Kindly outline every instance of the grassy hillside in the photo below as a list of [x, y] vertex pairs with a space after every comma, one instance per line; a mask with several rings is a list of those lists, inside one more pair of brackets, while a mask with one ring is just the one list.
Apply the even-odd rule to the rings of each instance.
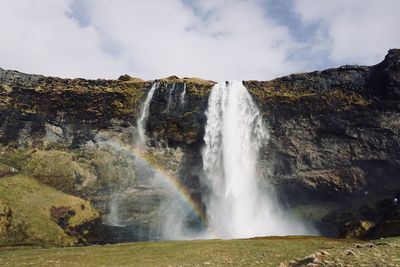
[[91, 234], [83, 230], [79, 229], [82, 225], [91, 223], [99, 217], [99, 213], [93, 208], [89, 202], [79, 198], [61, 192], [41, 183], [34, 179], [24, 175], [8, 176], [0, 178], [0, 243], [7, 244], [13, 243], [26, 244], [76, 245], [79, 241], [84, 241], [86, 235]]

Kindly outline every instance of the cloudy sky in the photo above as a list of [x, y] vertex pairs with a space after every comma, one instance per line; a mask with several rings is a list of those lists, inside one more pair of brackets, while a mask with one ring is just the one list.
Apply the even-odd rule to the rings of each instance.
[[151, 79], [173, 75], [184, 77], [195, 76], [214, 80], [243, 79], [255, 79], [264, 80], [287, 74], [331, 67], [346, 64], [374, 64], [381, 61], [389, 48], [400, 47], [400, 0], [112, 0], [0, 0], [0, 68], [64, 77], [115, 78], [122, 74]]

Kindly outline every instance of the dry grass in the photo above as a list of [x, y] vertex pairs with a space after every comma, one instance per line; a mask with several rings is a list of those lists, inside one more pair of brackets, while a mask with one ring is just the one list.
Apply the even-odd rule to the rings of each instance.
[[[34, 247], [0, 247], [0, 266], [9, 266], [99, 266], [277, 266], [281, 263], [288, 263], [296, 258], [300, 259], [322, 250], [327, 254], [320, 259], [321, 262], [326, 261], [323, 266], [373, 266], [399, 266], [400, 260], [399, 250], [400, 246], [400, 238], [390, 238], [377, 241], [374, 244], [345, 239], [332, 239], [317, 237], [269, 237], [265, 238], [226, 240], [171, 241], [155, 242], [144, 242], [97, 246], [86, 247], [52, 248], [45, 249]], [[349, 255], [348, 250], [354, 251], [354, 255]]]
[[265, 238], [234, 240], [173, 241], [131, 243], [123, 244], [55, 249], [57, 248], [46, 249], [34, 248], [6, 248], [0, 249], [0, 265], [5, 266], [22, 266], [26, 265], [47, 266], [164, 266], [278, 266], [280, 262], [307, 255], [318, 249], [325, 249], [352, 245], [347, 241], [313, 237], [297, 237], [275, 238]]

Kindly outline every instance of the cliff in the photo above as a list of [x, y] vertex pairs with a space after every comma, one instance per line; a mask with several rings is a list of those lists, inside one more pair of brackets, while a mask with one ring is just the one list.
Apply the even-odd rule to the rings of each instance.
[[[393, 198], [400, 190], [398, 174], [400, 170], [400, 49], [392, 49], [381, 63], [373, 66], [347, 66], [315, 72], [289, 75], [270, 81], [245, 81], [244, 83], [260, 107], [271, 136], [269, 142], [263, 146], [260, 167], [260, 176], [264, 182], [274, 184], [281, 202], [317, 223], [323, 233], [336, 234], [348, 221], [367, 220], [377, 223], [390, 219], [399, 220], [397, 213], [388, 217], [366, 215], [359, 210], [368, 208], [370, 214], [376, 211], [375, 204], [379, 201]], [[19, 73], [0, 69], [0, 177], [7, 177], [21, 173], [28, 175], [63, 192], [91, 200], [104, 215], [109, 212], [108, 204], [114, 191], [120, 192], [119, 200], [128, 203], [122, 217], [133, 224], [146, 225], [152, 224], [155, 210], [166, 193], [161, 187], [146, 181], [145, 176], [130, 165], [128, 156], [101, 147], [101, 142], [112, 140], [127, 144], [133, 142], [136, 132], [138, 112], [153, 82], [123, 75], [117, 80], [64, 79]], [[206, 119], [205, 114], [209, 93], [215, 82], [192, 78], [180, 78], [173, 76], [159, 80], [160, 85], [151, 102], [146, 127], [151, 156], [172, 174], [177, 176], [197, 201], [201, 202], [202, 187], [200, 180], [202, 173], [201, 151]], [[121, 184], [133, 190], [121, 192]]]

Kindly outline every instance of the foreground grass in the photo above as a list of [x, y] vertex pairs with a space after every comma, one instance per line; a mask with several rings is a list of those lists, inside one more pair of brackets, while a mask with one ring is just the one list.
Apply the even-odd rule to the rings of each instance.
[[213, 240], [146, 242], [82, 247], [54, 248], [20, 247], [0, 247], [0, 266], [278, 266], [281, 262], [305, 256], [319, 249], [330, 249], [351, 247], [353, 242], [346, 240], [339, 240], [317, 237], [272, 237], [265, 238], [234, 240]]

